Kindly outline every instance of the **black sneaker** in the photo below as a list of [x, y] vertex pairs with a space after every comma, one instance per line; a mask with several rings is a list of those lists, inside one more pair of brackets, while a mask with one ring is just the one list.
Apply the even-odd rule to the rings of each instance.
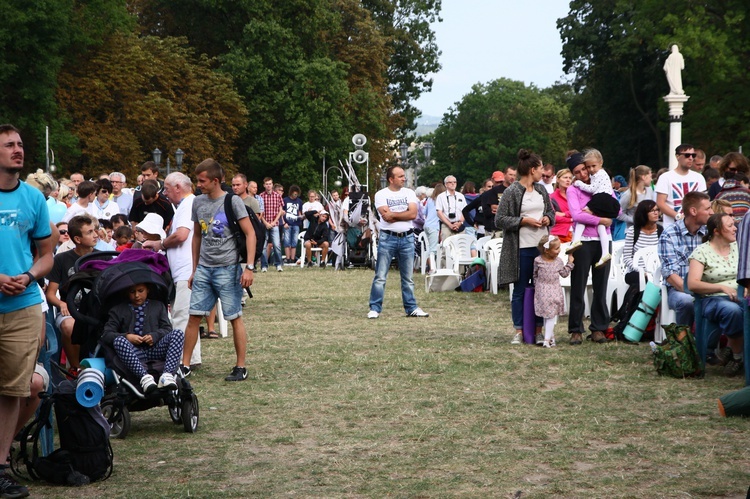
[[247, 377], [247, 371], [245, 367], [239, 367], [235, 366], [227, 377], [225, 377], [225, 381], [244, 381]]
[[29, 492], [27, 488], [21, 485], [10, 476], [7, 471], [0, 474], [0, 497], [9, 499], [22, 498], [29, 496]]

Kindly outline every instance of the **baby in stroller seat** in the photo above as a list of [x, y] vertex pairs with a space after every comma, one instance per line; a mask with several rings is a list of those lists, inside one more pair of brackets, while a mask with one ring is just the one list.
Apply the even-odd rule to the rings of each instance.
[[[160, 301], [148, 299], [150, 287], [145, 283], [138, 283], [127, 289], [127, 302], [116, 304], [110, 310], [100, 340], [103, 346], [112, 348], [117, 356], [127, 367], [130, 372], [140, 379], [141, 388], [145, 394], [150, 394], [159, 389], [170, 391], [177, 389], [175, 374], [179, 364], [184, 342], [184, 333], [180, 330], [173, 330], [165, 304]], [[150, 360], [164, 360], [164, 369], [157, 384], [153, 376], [147, 372], [145, 363]]]

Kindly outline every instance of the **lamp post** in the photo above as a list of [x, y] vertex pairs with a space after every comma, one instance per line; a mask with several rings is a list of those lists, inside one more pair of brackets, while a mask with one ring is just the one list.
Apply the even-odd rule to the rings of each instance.
[[[423, 150], [424, 158], [424, 162], [420, 162], [415, 153], [411, 160], [413, 164], [413, 168], [414, 188], [418, 186], [419, 167], [429, 163], [433, 146], [430, 142], [426, 142], [418, 146]], [[399, 147], [401, 155], [401, 166], [406, 170], [409, 166], [410, 159], [408, 155], [409, 146], [405, 143], [401, 143]]]
[[[162, 152], [157, 147], [152, 153], [153, 160], [162, 175], [166, 177], [171, 173], [171, 164], [169, 156], [167, 154], [166, 167], [164, 168], [160, 166], [161, 162]], [[176, 165], [175, 171], [181, 171], [183, 163], [184, 153], [179, 147], [174, 153], [175, 157]]]

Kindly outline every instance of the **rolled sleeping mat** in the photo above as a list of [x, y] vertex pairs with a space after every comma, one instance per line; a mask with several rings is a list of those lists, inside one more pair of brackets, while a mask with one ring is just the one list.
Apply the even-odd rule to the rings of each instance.
[[747, 386], [742, 389], [729, 393], [721, 397], [718, 401], [719, 412], [723, 417], [738, 416], [750, 416], [750, 386]]
[[523, 303], [523, 326], [522, 330], [524, 343], [531, 344], [535, 344], [536, 320], [534, 303], [535, 289], [533, 286], [529, 286], [524, 290]]
[[115, 384], [115, 379], [114, 374], [112, 370], [106, 366], [104, 358], [96, 357], [94, 358], [88, 358], [81, 361], [80, 364], [82, 368], [92, 368], [97, 370], [101, 372], [105, 375], [105, 386], [110, 386]]
[[76, 388], [76, 399], [79, 404], [84, 407], [93, 407], [99, 404], [104, 394], [104, 374], [99, 370], [92, 368], [85, 368], [78, 376]]
[[649, 322], [659, 306], [661, 299], [661, 289], [652, 282], [648, 282], [644, 290], [641, 301], [636, 310], [631, 316], [626, 327], [623, 332], [626, 339], [633, 342], [639, 342], [645, 332]]

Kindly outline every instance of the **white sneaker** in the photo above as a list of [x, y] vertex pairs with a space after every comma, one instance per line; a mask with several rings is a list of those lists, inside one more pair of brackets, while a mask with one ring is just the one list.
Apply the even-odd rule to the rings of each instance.
[[376, 319], [379, 317], [379, 313], [377, 311], [371, 310], [370, 310], [367, 315], [367, 318], [370, 319]]
[[165, 372], [160, 376], [158, 384], [158, 388], [160, 389], [173, 390], [177, 389], [177, 384], [174, 376], [170, 373]]
[[409, 317], [429, 317], [429, 314], [422, 310], [421, 308], [417, 307], [416, 309], [411, 312], [408, 316]]
[[283, 272], [283, 266], [279, 265], [278, 264], [276, 268], [278, 272]]
[[157, 389], [157, 385], [154, 378], [151, 374], [146, 374], [141, 378], [140, 382], [142, 389], [145, 394], [149, 394], [153, 392]]
[[263, 267], [261, 270], [262, 273], [266, 273], [268, 269], [266, 268], [268, 267]]
[[513, 338], [511, 342], [512, 345], [518, 345], [522, 343], [522, 334], [520, 333], [516, 333]]

